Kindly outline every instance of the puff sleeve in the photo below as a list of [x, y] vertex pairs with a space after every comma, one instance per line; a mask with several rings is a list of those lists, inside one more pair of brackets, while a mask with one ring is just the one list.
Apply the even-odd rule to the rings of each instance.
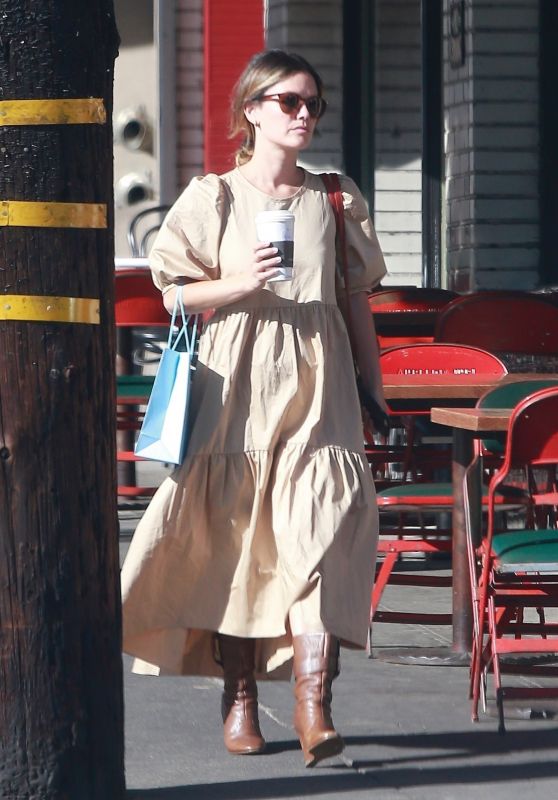
[[175, 284], [185, 283], [189, 280], [213, 280], [220, 277], [219, 258], [219, 249], [225, 222], [225, 217], [228, 206], [228, 199], [224, 182], [216, 174], [209, 174], [205, 176], [193, 178], [168, 213], [157, 235], [149, 256], [149, 262], [155, 284], [163, 293]]
[[[362, 291], [369, 291], [381, 281], [387, 272], [384, 260], [372, 221], [364, 198], [353, 180], [346, 176], [340, 175], [341, 188], [344, 208], [349, 288], [350, 294]], [[344, 283], [343, 268], [341, 258], [338, 253], [337, 262], [337, 294], [344, 290]]]

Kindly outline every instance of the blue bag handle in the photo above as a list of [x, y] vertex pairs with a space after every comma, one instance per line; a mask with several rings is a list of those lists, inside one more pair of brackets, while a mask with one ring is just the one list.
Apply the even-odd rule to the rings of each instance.
[[[183, 286], [178, 286], [176, 293], [175, 298], [167, 342], [167, 347], [175, 351], [181, 338], [184, 338], [186, 349], [192, 359], [194, 355], [195, 345], [198, 330], [199, 314], [186, 315], [182, 295]], [[182, 318], [182, 325], [173, 342], [173, 335], [176, 317], [179, 310]], [[190, 328], [188, 324], [191, 318], [193, 318], [193, 322]]]

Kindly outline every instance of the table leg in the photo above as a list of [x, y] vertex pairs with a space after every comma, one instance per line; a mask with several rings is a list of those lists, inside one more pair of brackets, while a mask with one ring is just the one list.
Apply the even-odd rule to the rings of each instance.
[[[422, 666], [469, 666], [472, 638], [472, 610], [467, 545], [463, 483], [465, 471], [473, 459], [473, 437], [470, 431], [454, 428], [453, 440], [452, 477], [454, 500], [452, 516], [453, 535], [452, 548], [452, 647], [405, 648], [379, 653], [378, 658], [383, 661], [402, 664]], [[470, 493], [471, 509], [480, 509], [481, 496], [479, 467], [478, 480], [474, 481]], [[475, 531], [479, 523], [478, 516], [474, 513], [473, 524]]]
[[[463, 482], [466, 469], [473, 459], [473, 438], [470, 432], [462, 429], [454, 429], [453, 440], [453, 453], [452, 476], [454, 500], [453, 513], [452, 572], [452, 598], [453, 602], [452, 621], [452, 650], [457, 653], [470, 654], [472, 640], [472, 615], [471, 594], [467, 546]], [[478, 509], [481, 497], [470, 497], [472, 509]], [[475, 481], [475, 494], [480, 490]]]

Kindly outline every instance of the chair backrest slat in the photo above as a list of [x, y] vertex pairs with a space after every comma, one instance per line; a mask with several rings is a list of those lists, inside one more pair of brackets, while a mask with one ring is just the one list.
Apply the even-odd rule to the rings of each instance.
[[479, 348], [455, 344], [426, 343], [420, 344], [403, 345], [385, 350], [380, 357], [380, 365], [383, 374], [411, 374], [438, 375], [450, 374], [459, 375], [504, 375], [508, 372], [502, 361], [495, 355]]
[[457, 293], [446, 289], [436, 288], [408, 287], [399, 287], [390, 289], [383, 289], [369, 295], [368, 300], [369, 306], [373, 312], [383, 313], [398, 312], [419, 312], [438, 311], [458, 296]]
[[543, 296], [520, 292], [483, 291], [469, 295], [460, 296], [447, 305], [438, 316], [434, 337], [434, 341], [466, 344], [487, 349], [496, 353], [549, 354], [557, 355], [558, 351], [558, 307]]
[[[558, 387], [558, 380], [540, 378], [540, 379], [521, 380], [508, 383], [503, 383], [486, 392], [477, 402], [477, 408], [513, 408], [523, 399], [537, 391], [547, 388]], [[482, 438], [482, 447], [494, 454], [502, 454], [505, 449], [505, 436], [501, 435]]]
[[516, 405], [510, 419], [506, 448], [504, 469], [510, 469], [522, 467], [526, 465], [536, 465], [558, 463], [558, 387], [550, 387], [536, 392], [528, 396]]
[[554, 379], [546, 379], [542, 377], [536, 379], [520, 380], [501, 384], [486, 392], [479, 400], [477, 404], [479, 408], [512, 408], [529, 395], [546, 388], [558, 387], [558, 380]]

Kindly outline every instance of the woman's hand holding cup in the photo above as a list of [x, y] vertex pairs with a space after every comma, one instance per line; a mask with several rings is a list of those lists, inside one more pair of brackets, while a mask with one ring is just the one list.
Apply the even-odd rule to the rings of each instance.
[[268, 243], [257, 242], [254, 248], [254, 259], [247, 272], [249, 279], [249, 287], [250, 291], [257, 291], [263, 288], [268, 280], [277, 275], [278, 269], [281, 263], [281, 257], [277, 248]]

